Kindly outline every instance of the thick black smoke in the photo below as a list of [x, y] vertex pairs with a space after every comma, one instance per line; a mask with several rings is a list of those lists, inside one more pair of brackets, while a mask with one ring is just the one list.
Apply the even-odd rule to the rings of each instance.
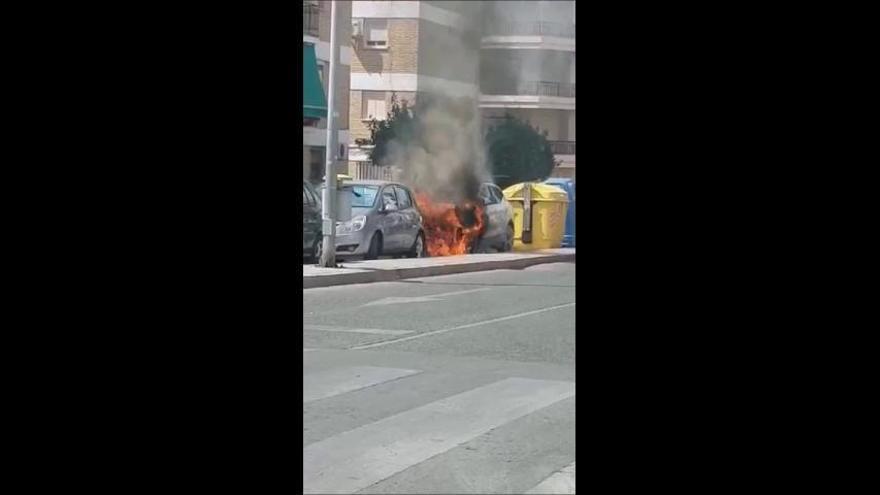
[[401, 180], [416, 190], [428, 193], [437, 200], [459, 203], [477, 198], [480, 184], [488, 180], [490, 175], [487, 171], [484, 146], [481, 131], [479, 111], [475, 100], [467, 98], [457, 99], [441, 96], [421, 99], [413, 110], [415, 126], [412, 136], [407, 140], [395, 139], [388, 143], [388, 153], [384, 164], [393, 166], [401, 170]]

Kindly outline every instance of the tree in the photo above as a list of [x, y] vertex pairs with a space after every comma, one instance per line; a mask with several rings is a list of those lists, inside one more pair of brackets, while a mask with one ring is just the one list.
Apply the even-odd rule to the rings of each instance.
[[374, 164], [381, 165], [388, 153], [388, 144], [395, 139], [401, 142], [409, 142], [416, 134], [417, 122], [405, 99], [401, 104], [396, 95], [392, 93], [391, 110], [387, 115], [385, 120], [372, 119], [367, 125], [370, 132], [370, 138], [355, 140], [358, 145], [374, 145], [370, 153], [370, 159]]
[[[421, 97], [418, 107], [409, 107], [406, 101], [399, 102], [396, 95], [392, 95], [392, 107], [385, 120], [372, 120], [367, 124], [371, 138], [356, 140], [358, 145], [374, 145], [369, 157], [375, 165], [387, 165], [390, 160], [392, 142], [421, 150], [430, 156], [441, 155], [445, 142], [442, 137], [449, 135], [461, 137], [462, 133], [474, 132], [473, 139], [477, 148], [482, 146], [486, 151], [490, 171], [498, 185], [503, 188], [513, 184], [529, 181], [542, 181], [549, 177], [554, 167], [558, 165], [547, 138], [547, 131], [542, 132], [525, 122], [508, 115], [504, 120], [490, 128], [481, 142], [478, 127], [469, 125], [478, 122], [479, 115], [466, 100], [457, 100], [444, 97]], [[475, 171], [471, 167], [456, 171], [464, 175], [453, 181], [455, 185], [469, 184]]]
[[532, 181], [542, 181], [549, 177], [554, 167], [558, 165], [546, 136], [547, 132], [541, 132], [527, 123], [508, 115], [505, 119], [490, 128], [486, 136], [486, 143], [491, 171], [498, 185], [503, 188], [518, 183]]

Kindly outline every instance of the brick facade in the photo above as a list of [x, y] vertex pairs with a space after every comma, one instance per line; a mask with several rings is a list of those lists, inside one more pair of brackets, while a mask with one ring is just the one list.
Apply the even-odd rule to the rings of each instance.
[[355, 52], [351, 67], [352, 72], [371, 73], [416, 73], [418, 64], [418, 43], [419, 23], [418, 19], [388, 19], [388, 44], [387, 48], [378, 49], [366, 48], [362, 46], [353, 47]]
[[[352, 144], [357, 139], [368, 139], [370, 135], [366, 122], [362, 121], [363, 109], [363, 91], [355, 90], [350, 92], [350, 103], [348, 109], [350, 117], [349, 122], [350, 137]], [[416, 101], [416, 92], [396, 92], [399, 101], [406, 100], [411, 107]], [[392, 92], [388, 90], [385, 94], [386, 107], [390, 112], [391, 106]]]
[[353, 145], [356, 139], [369, 139], [369, 132], [364, 122], [361, 121], [361, 111], [363, 103], [362, 98], [362, 91], [351, 91], [350, 96], [349, 113], [350, 117], [349, 121], [350, 139]]
[[[337, 121], [338, 130], [343, 131], [348, 130], [350, 119], [349, 115], [350, 83], [350, 66], [341, 64], [336, 67], [337, 85], [335, 99], [336, 107], [339, 114]], [[337, 9], [337, 19], [338, 39], [341, 50], [351, 46], [351, 1], [335, 1]], [[318, 24], [318, 38], [322, 45], [330, 42], [331, 4], [327, 1], [319, 1], [318, 6], [319, 11]], [[311, 149], [317, 149], [323, 150], [324, 144], [313, 146], [303, 145], [303, 179], [309, 179], [312, 158]], [[329, 64], [323, 72], [323, 83], [325, 95], [329, 95]], [[347, 172], [347, 160], [336, 161], [336, 167], [339, 172]], [[326, 119], [321, 119], [317, 125], [318, 129], [326, 129], [327, 125]], [[345, 145], [347, 151], [349, 144], [343, 137], [339, 144]]]
[[339, 114], [337, 121], [337, 127], [341, 130], [345, 130], [349, 129], [350, 116], [349, 112], [350, 107], [349, 101], [351, 97], [350, 84], [350, 70], [348, 66], [340, 64], [337, 69], [337, 78], [338, 80], [336, 96], [336, 104]]

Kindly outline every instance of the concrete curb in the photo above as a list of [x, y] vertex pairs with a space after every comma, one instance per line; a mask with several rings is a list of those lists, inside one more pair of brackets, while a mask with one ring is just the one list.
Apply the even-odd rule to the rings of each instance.
[[536, 256], [527, 258], [443, 265], [383, 270], [376, 270], [364, 272], [303, 277], [303, 289], [312, 288], [391, 281], [432, 276], [504, 269], [523, 269], [534, 265], [575, 261], [575, 254], [556, 254]]

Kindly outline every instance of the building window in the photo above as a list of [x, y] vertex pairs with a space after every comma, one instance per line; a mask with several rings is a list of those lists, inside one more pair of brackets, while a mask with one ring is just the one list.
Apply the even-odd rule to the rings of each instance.
[[310, 159], [309, 180], [313, 183], [321, 183], [324, 175], [325, 166], [324, 159], [324, 148], [314, 147], [310, 147]]
[[380, 120], [385, 120], [387, 115], [386, 102], [386, 96], [385, 92], [380, 92], [364, 91], [362, 94], [362, 120], [369, 120], [373, 119]]
[[318, 5], [308, 2], [303, 4], [303, 34], [317, 37], [319, 34], [319, 26], [320, 8]]
[[365, 38], [366, 46], [372, 48], [385, 48], [388, 44], [388, 23], [387, 19], [365, 19], [364, 22]]
[[327, 70], [327, 63], [323, 61], [319, 60], [317, 63], [318, 67], [318, 73], [321, 83], [325, 90], [325, 95], [328, 85], [326, 78]]

